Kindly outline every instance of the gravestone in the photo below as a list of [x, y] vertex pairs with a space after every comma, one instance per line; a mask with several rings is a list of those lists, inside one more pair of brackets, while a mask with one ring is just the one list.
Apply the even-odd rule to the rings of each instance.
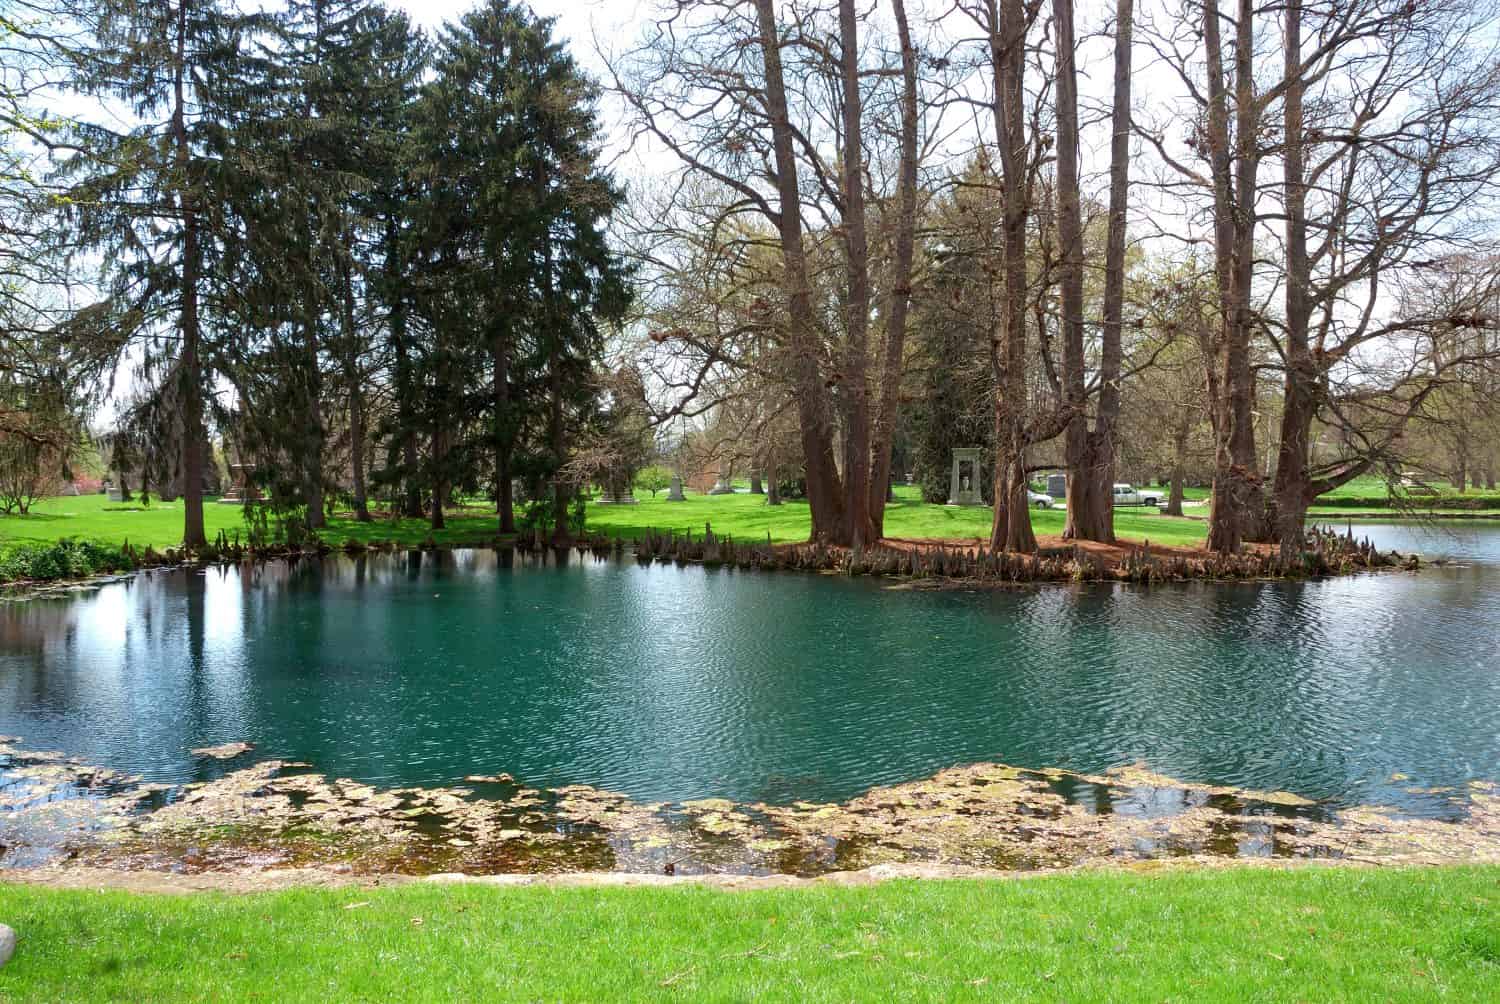
[[665, 500], [669, 502], [682, 502], [686, 501], [683, 490], [683, 481], [680, 476], [674, 475], [671, 479], [669, 494]]
[[983, 504], [980, 487], [982, 448], [954, 448], [953, 455], [948, 506], [978, 506]]
[[717, 495], [732, 494], [734, 491], [732, 484], [732, 473], [729, 465], [721, 465], [719, 476], [715, 484], [708, 493], [710, 495]]

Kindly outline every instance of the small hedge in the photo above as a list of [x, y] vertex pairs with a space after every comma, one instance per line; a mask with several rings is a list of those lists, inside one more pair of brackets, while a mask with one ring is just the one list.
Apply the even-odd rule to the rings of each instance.
[[1320, 497], [1314, 504], [1321, 506], [1344, 506], [1362, 508], [1394, 508], [1399, 505], [1412, 508], [1428, 509], [1475, 510], [1500, 510], [1500, 494], [1466, 496], [1435, 494], [1410, 493], [1394, 499], [1387, 495], [1363, 496], [1350, 496], [1332, 495]]
[[139, 565], [138, 557], [129, 545], [117, 546], [94, 542], [62, 539], [52, 543], [29, 543], [0, 545], [0, 583], [23, 581], [47, 581], [78, 578], [135, 570]]

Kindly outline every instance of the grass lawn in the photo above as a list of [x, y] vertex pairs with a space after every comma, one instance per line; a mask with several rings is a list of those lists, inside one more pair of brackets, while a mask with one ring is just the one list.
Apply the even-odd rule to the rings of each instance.
[[1144, 875], [1102, 873], [996, 881], [901, 881], [873, 885], [732, 892], [692, 886], [627, 888], [432, 886], [229, 894], [158, 895], [0, 885], [0, 916], [20, 932], [18, 954], [0, 973], [0, 1001], [381, 1001], [404, 1000], [732, 1001], [1043, 1000], [1074, 1001], [1492, 1001], [1500, 979], [1500, 867], [1399, 870], [1309, 869], [1290, 871], [1239, 869]]
[[[768, 507], [763, 496], [743, 494], [717, 496], [689, 495], [686, 502], [668, 504], [664, 491], [654, 501], [647, 495], [637, 506], [589, 506], [588, 529], [632, 538], [649, 529], [702, 532], [706, 521], [719, 533], [746, 540], [770, 538], [777, 543], [807, 540], [811, 517], [806, 503], [790, 501], [779, 507]], [[181, 542], [182, 503], [111, 503], [103, 494], [49, 499], [37, 504], [29, 516], [0, 516], [0, 546], [13, 542], [49, 542], [65, 537], [166, 548]], [[951, 508], [921, 503], [914, 488], [899, 489], [897, 502], [887, 508], [886, 534], [903, 537], [987, 537], [992, 516], [989, 508]], [[1206, 537], [1206, 522], [1162, 517], [1153, 510], [1120, 509], [1115, 516], [1120, 536], [1163, 544], [1198, 544]], [[366, 541], [391, 539], [415, 546], [430, 534], [425, 521], [379, 519], [370, 525], [335, 517], [323, 537], [335, 546], [351, 538]], [[477, 508], [450, 514], [447, 528], [434, 536], [442, 544], [489, 543], [497, 533], [495, 513]], [[205, 504], [205, 519], [210, 540], [219, 532], [246, 534], [240, 506]], [[1065, 513], [1059, 509], [1033, 511], [1033, 522], [1039, 534], [1061, 533]]]
[[[690, 530], [700, 535], [708, 522], [716, 533], [744, 540], [770, 538], [775, 542], [805, 541], [810, 531], [810, 512], [805, 502], [788, 502], [779, 507], [766, 506], [764, 496], [744, 494], [713, 496], [689, 495], [684, 502], [668, 503], [663, 492], [654, 501], [647, 495], [635, 506], [590, 506], [589, 515], [590, 529], [634, 537], [649, 527], [659, 530]], [[922, 503], [914, 487], [897, 489], [897, 501], [886, 506], [885, 535], [908, 538], [988, 538], [993, 514], [989, 507], [958, 508]], [[1170, 545], [1197, 545], [1206, 540], [1207, 524], [1200, 520], [1163, 517], [1153, 509], [1120, 509], [1115, 512], [1115, 526], [1120, 537]], [[1061, 534], [1066, 512], [1059, 507], [1048, 510], [1032, 510], [1032, 522], [1038, 534]]]

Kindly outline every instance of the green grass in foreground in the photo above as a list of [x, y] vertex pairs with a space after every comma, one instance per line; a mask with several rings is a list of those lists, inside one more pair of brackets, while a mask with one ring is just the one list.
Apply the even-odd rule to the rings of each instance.
[[[701, 533], [706, 522], [717, 532], [745, 540], [770, 538], [777, 543], [806, 540], [810, 530], [810, 512], [805, 502], [790, 501], [779, 507], [766, 506], [764, 496], [744, 494], [719, 496], [689, 495], [686, 502], [668, 503], [664, 492], [655, 499], [642, 498], [638, 506], [588, 506], [588, 529], [635, 538], [649, 528]], [[182, 503], [111, 503], [102, 494], [49, 499], [37, 504], [29, 516], [0, 516], [0, 546], [13, 542], [52, 542], [63, 537], [166, 548], [181, 542]], [[954, 508], [920, 503], [913, 488], [903, 488], [887, 510], [886, 533], [894, 537], [987, 538], [993, 512], [988, 508]], [[1207, 524], [1200, 520], [1163, 517], [1150, 510], [1122, 509], [1116, 512], [1116, 528], [1121, 537], [1172, 545], [1202, 543]], [[350, 539], [366, 541], [393, 539], [404, 545], [417, 545], [430, 534], [426, 521], [379, 519], [367, 525], [336, 516], [321, 536], [335, 547]], [[439, 544], [477, 544], [492, 542], [498, 529], [495, 513], [478, 508], [449, 514], [448, 528], [434, 535]], [[210, 540], [220, 531], [247, 536], [240, 506], [210, 503], [205, 506], [205, 521]], [[1064, 521], [1064, 510], [1032, 510], [1033, 522], [1038, 534], [1060, 534]]]
[[0, 915], [21, 933], [18, 954], [0, 973], [0, 999], [8, 1001], [694, 1000], [877, 1001], [897, 1000], [1236, 1001], [1492, 1001], [1500, 979], [1500, 867], [1409, 870], [1306, 869], [1289, 872], [1248, 869], [1144, 875], [1099, 873], [1005, 881], [903, 881], [870, 886], [731, 892], [698, 887], [612, 889], [411, 885], [387, 889], [299, 890], [279, 893], [162, 895], [0, 886]]

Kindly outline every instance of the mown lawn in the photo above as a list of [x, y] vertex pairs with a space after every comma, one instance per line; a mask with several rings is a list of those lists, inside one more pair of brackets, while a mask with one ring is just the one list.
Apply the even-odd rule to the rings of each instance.
[[[717, 496], [689, 495], [684, 502], [668, 503], [663, 492], [654, 500], [647, 496], [634, 506], [590, 506], [589, 515], [590, 529], [634, 537], [648, 529], [702, 532], [707, 522], [717, 534], [743, 539], [770, 539], [776, 543], [807, 540], [810, 530], [810, 511], [805, 503], [789, 501], [779, 507], [766, 506], [764, 496], [743, 494]], [[915, 488], [898, 489], [896, 502], [886, 506], [885, 535], [906, 538], [988, 538], [993, 514], [989, 507], [960, 508], [921, 503]], [[1160, 517], [1154, 509], [1121, 509], [1115, 513], [1117, 533], [1122, 537], [1169, 545], [1201, 543], [1206, 537], [1207, 525], [1201, 520]], [[1066, 512], [1060, 507], [1032, 511], [1033, 526], [1038, 534], [1060, 534], [1064, 525]]]
[[[664, 491], [655, 500], [645, 495], [636, 506], [588, 506], [588, 529], [633, 538], [650, 529], [702, 532], [706, 522], [718, 533], [745, 539], [770, 539], [776, 543], [806, 540], [810, 530], [810, 512], [805, 502], [789, 501], [778, 507], [766, 506], [764, 496], [745, 494], [714, 496], [690, 494], [685, 502], [668, 503]], [[9, 542], [48, 542], [67, 537], [164, 548], [181, 542], [182, 503], [111, 503], [102, 494], [51, 499], [36, 504], [31, 515], [0, 517], [0, 547]], [[892, 537], [987, 538], [992, 514], [989, 508], [954, 508], [920, 503], [915, 489], [903, 488], [887, 511], [886, 532]], [[1146, 509], [1122, 509], [1116, 512], [1116, 529], [1122, 537], [1164, 544], [1197, 544], [1206, 537], [1206, 524], [1200, 520], [1167, 518]], [[381, 519], [367, 525], [336, 516], [322, 537], [336, 546], [351, 538], [366, 541], [390, 539], [413, 546], [430, 535], [426, 521]], [[434, 536], [440, 544], [481, 544], [493, 541], [498, 528], [494, 512], [478, 507], [449, 514], [448, 527]], [[241, 507], [209, 503], [204, 508], [209, 538], [221, 531], [246, 536]], [[1033, 522], [1038, 534], [1060, 534], [1064, 521], [1063, 509], [1033, 510]]]
[[1099, 873], [1000, 881], [900, 881], [876, 885], [731, 892], [691, 886], [610, 889], [407, 885], [388, 889], [300, 890], [274, 893], [160, 895], [0, 886], [0, 915], [21, 933], [18, 954], [0, 973], [0, 999], [8, 1001], [745, 1001], [1432, 1001], [1493, 1001], [1500, 982], [1500, 867], [1425, 870], [1245, 869], [1141, 875]]

